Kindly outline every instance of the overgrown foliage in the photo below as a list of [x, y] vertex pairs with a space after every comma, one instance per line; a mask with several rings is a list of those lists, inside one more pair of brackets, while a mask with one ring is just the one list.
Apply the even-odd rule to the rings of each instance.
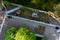
[[60, 3], [54, 6], [54, 12], [60, 19]]
[[28, 11], [32, 13], [35, 12], [35, 9], [30, 9], [24, 6], [23, 5], [20, 9], [20, 10], [24, 10]]
[[49, 11], [53, 11], [53, 6], [56, 4], [60, 3], [60, 0], [5, 0], [13, 3], [15, 3], [20, 4], [31, 7], [44, 10]]
[[14, 5], [7, 1], [4, 1], [5, 6], [9, 6], [14, 7], [17, 5]]
[[4, 40], [14, 40], [14, 37], [16, 29], [13, 27], [9, 29], [8, 29], [5, 34], [4, 36]]
[[33, 32], [30, 31], [26, 28], [21, 27], [16, 34], [15, 40], [36, 40], [36, 38]]
[[36, 40], [36, 37], [33, 32], [32, 33], [29, 29], [22, 27], [17, 31], [15, 27], [11, 27], [13, 28], [9, 28], [6, 32], [4, 36], [4, 40]]

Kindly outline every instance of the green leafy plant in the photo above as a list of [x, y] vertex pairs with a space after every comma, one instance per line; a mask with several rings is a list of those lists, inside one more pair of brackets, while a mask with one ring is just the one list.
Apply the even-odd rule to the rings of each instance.
[[33, 32], [32, 32], [26, 28], [21, 27], [16, 34], [15, 40], [36, 40], [36, 38]]
[[10, 2], [6, 1], [4, 1], [4, 3], [6, 6], [10, 6], [12, 4]]
[[60, 19], [60, 3], [56, 4], [55, 3], [54, 10], [54, 14], [58, 16]]
[[44, 10], [45, 10], [47, 6], [48, 5], [44, 4], [40, 6], [42, 7], [41, 8]]
[[31, 7], [44, 10], [51, 11], [55, 11], [53, 9], [53, 5], [56, 4], [60, 3], [60, 0], [4, 0], [7, 1], [14, 3], [21, 4], [22, 4], [22, 5]]
[[7, 6], [15, 7], [17, 5], [14, 5], [7, 1], [4, 1], [4, 4]]
[[[4, 36], [4, 40], [37, 40], [37, 39], [34, 33], [32, 32], [28, 29], [24, 27], [20, 27], [19, 30], [15, 30], [17, 29], [14, 27], [7, 29], [7, 31], [6, 31]], [[46, 38], [45, 37], [41, 39], [39, 37], [39, 40], [46, 40]]]
[[8, 29], [5, 34], [4, 36], [4, 40], [14, 40], [14, 35], [16, 30], [13, 26], [12, 28]]
[[0, 0], [0, 4], [1, 2], [3, 0]]
[[23, 6], [19, 9], [21, 10], [25, 10], [33, 13], [34, 12], [36, 11], [34, 9], [30, 9], [24, 6]]

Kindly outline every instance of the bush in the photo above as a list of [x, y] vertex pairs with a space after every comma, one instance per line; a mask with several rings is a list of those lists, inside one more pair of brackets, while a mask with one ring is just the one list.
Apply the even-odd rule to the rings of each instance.
[[4, 36], [4, 40], [14, 40], [14, 35], [16, 30], [13, 26], [12, 28], [8, 29], [5, 34]]
[[[17, 31], [16, 28], [12, 27], [13, 28], [8, 29], [5, 34], [4, 36], [4, 40], [36, 40], [36, 37], [33, 32], [32, 33], [29, 29], [22, 27]], [[16, 34], [16, 32], [17, 32], [17, 33]]]
[[60, 0], [12, 0], [14, 1], [10, 0], [4, 0], [7, 1], [14, 3], [21, 4], [22, 4], [22, 5], [31, 7], [44, 10], [51, 11], [53, 11], [53, 5], [59, 3], [60, 3]]
[[60, 3], [54, 6], [54, 12], [60, 19]]
[[23, 4], [30, 4], [28, 3], [32, 0], [4, 0], [6, 1], [13, 2], [11, 3]]
[[36, 38], [33, 32], [32, 32], [26, 28], [21, 27], [16, 34], [15, 40], [36, 40]]

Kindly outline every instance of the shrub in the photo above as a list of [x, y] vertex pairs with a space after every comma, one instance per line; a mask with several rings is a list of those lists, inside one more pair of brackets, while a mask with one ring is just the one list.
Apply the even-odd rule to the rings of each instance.
[[14, 35], [16, 30], [13, 26], [12, 28], [8, 29], [5, 34], [4, 36], [4, 40], [14, 40]]
[[[29, 29], [22, 27], [18, 31], [16, 31], [16, 28], [13, 27], [7, 30], [4, 36], [4, 40], [36, 40], [36, 36], [34, 35], [34, 33], [29, 30]], [[17, 32], [17, 33], [16, 33]]]
[[16, 34], [15, 40], [36, 40], [36, 38], [33, 32], [32, 32], [26, 28], [21, 27]]
[[59, 18], [60, 16], [60, 3], [56, 5], [55, 4], [54, 9], [55, 11], [54, 12]]
[[60, 3], [60, 0], [12, 0], [14, 1], [10, 0], [4, 0], [7, 1], [14, 3], [21, 4], [25, 6], [28, 6], [39, 9], [50, 11], [53, 11], [53, 5], [59, 3]]

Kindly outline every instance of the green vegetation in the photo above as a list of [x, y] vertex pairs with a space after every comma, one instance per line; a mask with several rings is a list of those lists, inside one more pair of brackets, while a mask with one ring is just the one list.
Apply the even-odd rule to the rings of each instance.
[[[32, 13], [35, 12], [35, 9], [30, 9], [24, 6], [23, 5], [20, 9], [20, 10], [24, 10], [28, 11]], [[7, 6], [15, 7], [17, 5], [14, 5], [7, 1], [4, 1], [4, 4]]]
[[24, 10], [28, 11], [32, 13], [36, 11], [34, 9], [30, 9], [24, 6], [23, 5], [20, 9], [20, 10]]
[[4, 1], [4, 3], [6, 6], [10, 6], [12, 4], [10, 2]]
[[24, 5], [29, 3], [31, 1], [29, 0], [4, 0], [7, 1], [14, 3], [20, 4], [24, 4]]
[[29, 29], [22, 27], [18, 30], [15, 30], [17, 29], [13, 27], [9, 29], [8, 29], [5, 34], [4, 36], [4, 40], [36, 40], [36, 37], [33, 32], [32, 33]]
[[0, 0], [0, 4], [1, 2], [1, 0]]
[[30, 7], [39, 9], [49, 11], [54, 11], [53, 6], [56, 4], [60, 3], [60, 0], [12, 0], [14, 1], [10, 0], [4, 0], [7, 1], [14, 3], [21, 4], [25, 6], [29, 6]]
[[56, 14], [60, 19], [60, 3], [54, 6], [54, 14]]
[[16, 34], [15, 40], [36, 40], [36, 38], [33, 32], [31, 32], [26, 28], [21, 27]]
[[15, 7], [17, 5], [14, 5], [7, 1], [4, 1], [4, 4], [7, 6]]
[[16, 29], [13, 27], [9, 29], [8, 29], [5, 34], [4, 36], [4, 40], [14, 40], [14, 37]]
[[42, 39], [38, 37], [38, 39], [35, 35], [35, 34], [28, 29], [24, 27], [20, 27], [17, 31], [15, 27], [14, 27], [7, 29], [7, 30], [4, 35], [4, 40], [39, 40], [37, 39], [42, 40], [46, 40], [46, 38], [44, 36]]

